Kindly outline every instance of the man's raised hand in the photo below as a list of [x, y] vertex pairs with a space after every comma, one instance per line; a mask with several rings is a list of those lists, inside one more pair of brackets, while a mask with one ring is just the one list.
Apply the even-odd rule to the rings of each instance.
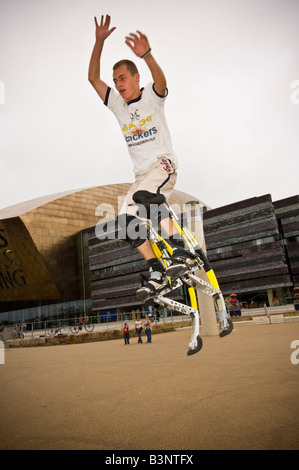
[[105, 22], [104, 21], [104, 15], [101, 15], [101, 22], [99, 26], [96, 17], [94, 17], [96, 28], [96, 39], [101, 41], [105, 41], [105, 40], [116, 28], [117, 27], [113, 27], [109, 30], [111, 17], [108, 15], [106, 15]]
[[142, 57], [144, 55], [149, 51], [150, 47], [149, 42], [146, 36], [139, 31], [136, 32], [139, 34], [132, 33], [128, 34], [130, 35], [125, 37], [126, 41], [125, 42], [138, 57]]

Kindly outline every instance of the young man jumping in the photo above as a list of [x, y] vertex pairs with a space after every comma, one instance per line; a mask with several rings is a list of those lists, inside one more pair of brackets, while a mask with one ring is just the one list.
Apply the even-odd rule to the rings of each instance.
[[[165, 271], [152, 249], [151, 245], [146, 236], [135, 237], [133, 245], [148, 263], [150, 273], [148, 281], [137, 290], [137, 295], [141, 300], [160, 291], [168, 284], [167, 276], [171, 277], [181, 275], [189, 270], [195, 262], [185, 250], [183, 241], [175, 236], [176, 232], [167, 211], [163, 210], [156, 214], [151, 208], [163, 205], [163, 202], [169, 198], [177, 179], [177, 160], [172, 148], [171, 139], [164, 112], [164, 102], [168, 93], [165, 75], [153, 56], [149, 42], [146, 36], [139, 31], [130, 34], [125, 38], [125, 42], [137, 57], [145, 61], [151, 73], [153, 81], [144, 88], [140, 88], [140, 75], [134, 62], [125, 59], [116, 63], [113, 68], [113, 80], [116, 91], [108, 86], [101, 78], [100, 62], [104, 42], [116, 28], [110, 28], [110, 16], [106, 14], [106, 19], [102, 14], [100, 26], [95, 17], [96, 39], [90, 61], [88, 79], [106, 106], [115, 114], [123, 133], [134, 168], [135, 182], [129, 191], [119, 215], [119, 219], [126, 227], [140, 224], [137, 204], [141, 204], [145, 209], [147, 218], [156, 217], [160, 226], [167, 234], [174, 251], [171, 265]], [[127, 241], [131, 241], [130, 230], [127, 230]]]

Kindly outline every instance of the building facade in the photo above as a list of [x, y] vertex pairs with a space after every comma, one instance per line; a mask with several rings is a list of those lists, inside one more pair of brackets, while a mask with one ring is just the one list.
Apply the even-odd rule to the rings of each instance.
[[204, 229], [207, 248], [207, 253], [224, 294], [237, 293], [239, 299], [249, 306], [260, 306], [266, 303], [271, 306], [275, 296], [285, 303], [291, 301], [294, 286], [298, 284], [299, 240], [299, 195], [273, 203], [270, 194], [245, 200], [209, 211], [204, 213]]
[[[147, 272], [147, 266], [136, 250], [131, 250], [127, 242], [119, 238], [117, 227], [113, 223], [130, 183], [88, 188], [40, 198], [0, 210], [0, 321], [56, 317], [69, 317], [84, 313], [102, 315], [123, 311], [143, 309], [135, 295], [141, 276]], [[269, 194], [214, 209], [209, 208], [197, 200], [204, 208], [203, 223], [207, 253], [224, 295], [236, 293], [241, 301], [248, 306], [271, 304], [275, 295], [284, 303], [293, 296], [293, 288], [299, 285], [299, 195], [274, 202]], [[195, 198], [185, 193], [175, 190], [170, 201], [177, 213], [184, 210], [185, 205]], [[109, 231], [106, 237], [99, 237], [99, 228], [110, 220]], [[186, 296], [183, 288], [172, 294], [178, 301], [184, 301]]]
[[[18, 320], [20, 317], [30, 319], [36, 316], [43, 317], [63, 315], [69, 316], [82, 312], [91, 312], [91, 297], [95, 294], [91, 292], [91, 272], [89, 263], [93, 261], [89, 254], [89, 233], [95, 233], [97, 225], [106, 220], [114, 220], [118, 213], [131, 183], [124, 183], [83, 189], [42, 197], [0, 210], [0, 319]], [[194, 197], [174, 189], [170, 203], [181, 205]], [[126, 256], [121, 251], [120, 256]]]

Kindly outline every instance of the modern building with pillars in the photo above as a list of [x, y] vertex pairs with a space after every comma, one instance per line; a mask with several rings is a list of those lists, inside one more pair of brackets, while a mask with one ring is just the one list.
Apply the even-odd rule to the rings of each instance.
[[280, 303], [292, 303], [293, 287], [299, 285], [299, 195], [274, 202], [269, 194], [260, 197], [256, 197], [204, 212], [204, 230], [208, 256], [224, 294], [237, 293], [239, 300], [252, 307], [261, 306], [265, 303], [272, 306], [274, 296], [279, 299]]
[[[143, 309], [134, 295], [140, 281], [140, 276], [147, 271], [147, 266], [136, 250], [131, 250], [127, 243], [117, 237], [117, 228], [112, 224], [105, 238], [99, 236], [99, 230], [105, 222], [114, 220], [130, 183], [101, 186], [58, 194], [40, 198], [0, 210], [0, 321], [29, 321], [35, 318], [70, 317], [85, 313], [97, 315]], [[170, 201], [179, 213], [190, 200], [197, 200], [203, 208], [203, 224], [208, 255], [224, 294], [236, 293], [241, 301], [250, 306], [272, 304], [274, 294], [284, 303], [293, 296], [293, 288], [299, 285], [299, 195], [274, 202], [269, 194], [214, 209], [209, 208], [191, 195], [175, 190]], [[180, 300], [184, 300], [185, 294], [182, 289], [172, 295]]]
[[[282, 303], [292, 303], [293, 287], [299, 284], [299, 195], [273, 203], [270, 194], [248, 199], [215, 209], [209, 209], [203, 205], [203, 226], [208, 257], [224, 294], [229, 299], [231, 293], [237, 293], [238, 300], [247, 308], [267, 305], [271, 306], [275, 296]], [[139, 254], [130, 250], [126, 242], [117, 239], [117, 231], [113, 226], [106, 239], [99, 240], [94, 229], [87, 230], [89, 249], [89, 262], [92, 308], [94, 312], [112, 313], [120, 309], [135, 309], [137, 304], [135, 292], [140, 282], [140, 276], [146, 272], [147, 268]], [[174, 299], [183, 301], [187, 299], [184, 289], [173, 293]], [[113, 239], [109, 239], [110, 234]]]

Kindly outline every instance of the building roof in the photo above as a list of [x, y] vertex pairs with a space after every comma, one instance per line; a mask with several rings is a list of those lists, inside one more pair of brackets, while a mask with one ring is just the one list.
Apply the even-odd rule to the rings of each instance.
[[[105, 202], [108, 195], [125, 195], [132, 183], [121, 183], [119, 184], [115, 184], [91, 187], [86, 188], [74, 189], [66, 191], [43, 196], [9, 206], [0, 210], [0, 220], [21, 216], [46, 205], [58, 201], [65, 202], [70, 199], [68, 196], [75, 196], [71, 198], [75, 207], [77, 202], [79, 202], [82, 197], [92, 192], [104, 196]], [[195, 200], [201, 202], [196, 198], [186, 193], [175, 189], [170, 200], [171, 203], [187, 203], [188, 201]], [[111, 200], [111, 197], [107, 198]]]
[[22, 215], [57, 199], [59, 199], [77, 192], [80, 192], [85, 189], [79, 189], [66, 191], [38, 197], [30, 200], [21, 202], [2, 209], [0, 209], [0, 220], [8, 218], [16, 217]]

